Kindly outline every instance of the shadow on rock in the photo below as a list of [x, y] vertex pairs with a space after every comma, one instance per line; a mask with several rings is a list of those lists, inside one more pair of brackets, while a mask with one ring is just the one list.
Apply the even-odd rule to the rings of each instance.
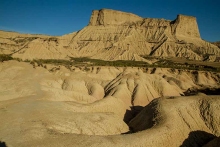
[[216, 138], [211, 141], [207, 144], [202, 147], [220, 147], [220, 137], [219, 137], [217, 138]]
[[7, 147], [5, 142], [1, 142], [0, 140], [0, 147]]
[[188, 138], [184, 140], [183, 144], [179, 147], [201, 147], [216, 138], [216, 136], [212, 134], [208, 133], [204, 131], [192, 131], [194, 132], [190, 132]]
[[[125, 113], [123, 121], [128, 125], [130, 124], [128, 123], [142, 111], [144, 107], [142, 106], [133, 106], [129, 108], [131, 108], [131, 110], [126, 110], [126, 113]], [[131, 129], [133, 128], [129, 126], [129, 131], [121, 134], [129, 134], [134, 133], [133, 129]]]
[[142, 111], [144, 107], [142, 106], [134, 106], [130, 107], [132, 109], [130, 110], [126, 110], [126, 112], [124, 116], [124, 119], [123, 119], [126, 124], [127, 124], [136, 116], [137, 116], [138, 113]]

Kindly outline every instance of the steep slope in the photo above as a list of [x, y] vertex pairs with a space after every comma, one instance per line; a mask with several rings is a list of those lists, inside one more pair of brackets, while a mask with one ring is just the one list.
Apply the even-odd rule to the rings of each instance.
[[24, 60], [27, 59], [55, 59], [66, 58], [68, 54], [69, 55], [76, 56], [74, 55], [76, 54], [72, 55], [73, 54], [70, 50], [66, 50], [62, 45], [71, 40], [70, 38], [76, 34], [72, 33], [70, 34], [62, 36], [59, 40], [58, 37], [49, 36], [43, 35], [39, 35], [21, 34], [13, 32], [8, 32], [0, 31], [0, 53], [3, 54], [11, 54], [16, 58], [20, 58]]
[[93, 10], [88, 26], [77, 32], [59, 37], [55, 37], [42, 35], [27, 35], [0, 31], [0, 53], [11, 54], [15, 57], [25, 59], [44, 58], [42, 59], [68, 58], [68, 56], [79, 57], [87, 57], [106, 60], [133, 60], [150, 62], [142, 58], [141, 55], [149, 56], [172, 57], [182, 57], [197, 60], [209, 59], [208, 56], [215, 56], [215, 58], [220, 56], [220, 49], [215, 45], [201, 39], [197, 23], [195, 17], [182, 15], [178, 15], [176, 19], [172, 21], [162, 19], [142, 18], [136, 15], [129, 13], [106, 9], [99, 10]]
[[220, 48], [220, 41], [216, 41], [218, 42], [214, 42], [212, 43]]

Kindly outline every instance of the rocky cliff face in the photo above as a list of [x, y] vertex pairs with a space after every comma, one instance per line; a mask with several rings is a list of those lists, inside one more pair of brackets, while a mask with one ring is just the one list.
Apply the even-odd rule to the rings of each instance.
[[196, 38], [200, 39], [200, 35], [196, 19], [195, 17], [182, 15], [178, 15], [176, 20], [173, 23], [172, 28], [172, 32], [177, 38], [181, 38], [185, 37], [190, 38]]
[[25, 35], [0, 31], [1, 40], [0, 38], [0, 53], [11, 53], [15, 57], [26, 59], [43, 58], [47, 59], [56, 58], [66, 58], [67, 56], [80, 57], [87, 57], [106, 60], [129, 60], [148, 61], [140, 57], [143, 55], [163, 57], [181, 57], [196, 60], [204, 60], [208, 55], [220, 57], [220, 49], [215, 45], [201, 39], [197, 23], [195, 17], [180, 15], [173, 21], [163, 19], [143, 18], [133, 14], [113, 10], [104, 9], [100, 10], [94, 10], [88, 25], [80, 31], [59, 37], [36, 35]]
[[106, 9], [103, 9], [99, 10], [94, 10], [92, 13], [91, 19], [90, 20], [89, 25], [95, 26], [100, 25], [123, 25], [127, 23], [134, 23], [142, 20], [142, 18], [136, 15], [129, 13], [128, 13], [117, 11]]

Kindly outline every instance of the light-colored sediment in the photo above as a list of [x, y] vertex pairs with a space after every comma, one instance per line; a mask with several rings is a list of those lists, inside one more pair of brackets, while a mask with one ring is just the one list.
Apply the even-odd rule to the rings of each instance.
[[[58, 70], [51, 72], [42, 67], [34, 67], [28, 63], [13, 61], [7, 61], [0, 64], [0, 140], [5, 142], [9, 146], [93, 146], [174, 146], [198, 144], [207, 145], [217, 142], [214, 139], [220, 135], [220, 119], [219, 115], [220, 111], [220, 96], [208, 96], [204, 94], [200, 94], [196, 96], [182, 96], [187, 89], [192, 88], [198, 88], [210, 87], [215, 88], [219, 87], [220, 77], [219, 73], [200, 71], [175, 70], [158, 68], [154, 69], [111, 67], [90, 67], [90, 70], [85, 71], [73, 66], [71, 71], [62, 66]], [[134, 133], [130, 134], [125, 134], [130, 131]], [[202, 137], [204, 139], [194, 139]]]
[[69, 56], [74, 57], [87, 57], [106, 60], [127, 60], [144, 61], [150, 63], [152, 63], [141, 56], [175, 57], [181, 57], [196, 60], [200, 60], [215, 61], [216, 57], [220, 57], [220, 48], [213, 44], [201, 39], [196, 18], [191, 16], [180, 15], [173, 21], [162, 19], [146, 18], [142, 18], [136, 15], [129, 13], [107, 9], [93, 10], [88, 26], [76, 32], [61, 36], [31, 35], [0, 31], [0, 54], [13, 54], [13, 57], [24, 59], [67, 59]]
[[[220, 146], [219, 140], [220, 134], [220, 95], [207, 95], [205, 94], [217, 93], [220, 88], [220, 73], [204, 71], [197, 71], [182, 69], [134, 67], [92, 66], [84, 67], [46, 65], [40, 66], [14, 60], [10, 61], [0, 62], [0, 143], [5, 142], [8, 147], [51, 146], [108, 147], [116, 146], [121, 147], [148, 147], [205, 146], [203, 147]], [[69, 59], [69, 57], [89, 57], [94, 59], [111, 60], [130, 60], [152, 62], [141, 56], [180, 57], [196, 60], [217, 61], [220, 55], [220, 49], [215, 45], [201, 39], [196, 18], [191, 16], [180, 15], [173, 21], [161, 19], [145, 18], [129, 13], [105, 9], [93, 11], [88, 26], [79, 31], [61, 36], [55, 36], [22, 34], [11, 32], [0, 31], [0, 54], [11, 54], [13, 58], [28, 59]], [[192, 96], [186, 95], [195, 94]]]

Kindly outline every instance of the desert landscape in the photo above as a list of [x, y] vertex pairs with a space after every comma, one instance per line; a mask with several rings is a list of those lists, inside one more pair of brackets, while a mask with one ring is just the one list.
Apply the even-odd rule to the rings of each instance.
[[220, 147], [220, 53], [219, 42], [212, 43], [201, 39], [196, 18], [180, 14], [172, 21], [163, 19], [143, 18], [131, 13], [123, 12], [109, 9], [93, 10], [88, 25], [79, 31], [61, 36], [54, 36], [35, 34], [23, 34], [15, 32], [0, 31], [0, 146], [15, 147], [46, 146], [107, 147], [202, 147]]

